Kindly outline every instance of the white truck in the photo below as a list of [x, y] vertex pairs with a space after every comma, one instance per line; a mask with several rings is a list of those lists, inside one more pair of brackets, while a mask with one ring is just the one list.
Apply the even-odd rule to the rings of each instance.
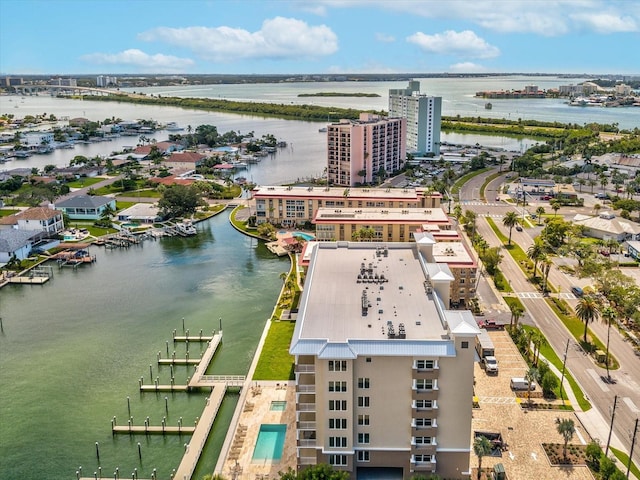
[[498, 374], [498, 363], [495, 357], [495, 350], [494, 345], [486, 329], [481, 328], [480, 333], [476, 338], [476, 351], [480, 359], [481, 365], [488, 374]]
[[482, 363], [484, 367], [487, 374], [498, 374], [499, 369], [497, 359], [493, 356], [487, 356], [482, 359]]

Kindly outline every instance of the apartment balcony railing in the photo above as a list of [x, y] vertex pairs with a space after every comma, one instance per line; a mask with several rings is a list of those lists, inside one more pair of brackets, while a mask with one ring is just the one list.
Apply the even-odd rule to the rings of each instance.
[[316, 388], [315, 384], [305, 384], [301, 385], [297, 385], [297, 387], [296, 391], [299, 393], [306, 393], [315, 394], [316, 392]]
[[316, 447], [316, 440], [314, 439], [298, 439], [297, 442], [297, 446], [303, 448], [312, 448]]
[[315, 364], [299, 364], [297, 365], [296, 366], [296, 373], [315, 373]]
[[303, 457], [298, 457], [298, 464], [301, 465], [315, 465], [316, 463], [316, 457], [312, 457], [307, 456]]
[[313, 421], [300, 421], [298, 422], [297, 423], [297, 428], [298, 430], [302, 430], [315, 431], [316, 429], [317, 422]]
[[297, 406], [297, 411], [302, 412], [315, 412], [316, 410], [316, 404], [314, 403], [298, 403]]

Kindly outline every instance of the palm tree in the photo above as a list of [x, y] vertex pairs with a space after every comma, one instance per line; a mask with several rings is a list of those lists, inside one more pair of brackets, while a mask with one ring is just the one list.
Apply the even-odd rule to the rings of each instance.
[[509, 235], [508, 244], [511, 245], [512, 228], [519, 224], [519, 220], [517, 212], [510, 211], [505, 214], [503, 218], [503, 225], [509, 229]]
[[543, 293], [547, 293], [548, 278], [552, 264], [552, 262], [550, 258], [546, 255], [540, 260], [541, 267], [541, 271], [542, 269], [544, 272]]
[[514, 305], [511, 310], [511, 317], [510, 328], [514, 328], [513, 327], [517, 328], [519, 319], [523, 316], [525, 312], [523, 307], [519, 305]]
[[481, 475], [482, 467], [482, 458], [490, 454], [492, 449], [491, 442], [484, 436], [479, 436], [475, 438], [473, 445], [473, 449], [478, 458], [478, 474], [477, 478], [480, 479]]
[[536, 211], [538, 223], [539, 226], [541, 224], [541, 220], [542, 216], [546, 213], [545, 208], [541, 206], [540, 206], [538, 207], [537, 207]]
[[536, 279], [537, 269], [537, 264], [542, 258], [545, 254], [545, 250], [543, 244], [537, 239], [540, 237], [537, 237], [532, 245], [528, 248], [527, 253], [527, 257], [534, 262], [534, 267], [533, 278]]
[[554, 210], [554, 216], [557, 216], [557, 212], [561, 207], [561, 205], [559, 201], [555, 200], [550, 203], [551, 208]]
[[606, 306], [601, 313], [601, 318], [606, 322], [607, 326], [606, 358], [605, 356], [607, 375], [607, 379], [610, 380], [609, 361], [609, 352], [610, 332], [610, 328], [616, 317], [616, 311], [610, 306]]
[[534, 382], [539, 382], [539, 378], [540, 376], [539, 371], [536, 367], [532, 366], [528, 370], [525, 375], [525, 379], [527, 380], [528, 384], [527, 396], [530, 407], [531, 405], [531, 399], [530, 395], [532, 387]]
[[586, 295], [581, 298], [576, 306], [575, 310], [576, 314], [581, 321], [585, 324], [584, 330], [584, 334], [583, 338], [585, 345], [587, 342], [588, 324], [599, 317], [600, 312], [598, 304], [595, 299], [588, 295]]
[[597, 203], [593, 206], [593, 210], [596, 215], [598, 215], [599, 210], [603, 207], [598, 203]]
[[536, 367], [538, 364], [541, 346], [547, 345], [547, 341], [543, 334], [539, 331], [533, 331], [530, 338], [531, 342], [534, 346], [533, 357], [533, 363]]
[[563, 456], [566, 460], [567, 456], [566, 452], [567, 450], [567, 444], [572, 438], [575, 432], [575, 427], [574, 423], [572, 419], [566, 419], [560, 420], [559, 417], [556, 421], [558, 433], [562, 435], [564, 441], [563, 450]]
[[580, 178], [578, 179], [579, 187], [579, 192], [582, 193], [582, 187], [586, 184], [586, 180], [584, 178]]
[[609, 182], [609, 181], [607, 177], [603, 175], [601, 175], [600, 178], [600, 185], [602, 186], [602, 190], [603, 194], [605, 193], [605, 189]]

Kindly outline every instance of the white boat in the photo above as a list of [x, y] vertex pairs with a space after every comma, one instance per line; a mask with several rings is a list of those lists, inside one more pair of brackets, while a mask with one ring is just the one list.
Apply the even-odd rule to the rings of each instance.
[[186, 236], [192, 236], [197, 234], [197, 229], [192, 223], [192, 221], [188, 219], [184, 219], [181, 223], [177, 223], [175, 227], [179, 235]]
[[184, 128], [179, 126], [176, 122], [169, 122], [166, 126], [166, 130], [169, 131], [180, 131], [184, 130]]
[[322, 127], [318, 129], [318, 132], [323, 133], [323, 132], [327, 132], [327, 127]]

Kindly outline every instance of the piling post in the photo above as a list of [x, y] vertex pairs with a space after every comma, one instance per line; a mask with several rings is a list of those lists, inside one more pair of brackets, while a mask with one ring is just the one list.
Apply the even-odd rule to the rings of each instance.
[[97, 461], [100, 462], [99, 445], [99, 443], [97, 442], [95, 442], [96, 451]]
[[128, 397], [127, 395], [127, 401], [128, 415], [131, 416], [130, 399], [129, 395]]
[[178, 421], [178, 424], [179, 434], [181, 434], [182, 418], [181, 416]]
[[189, 353], [187, 349], [186, 355], [186, 359], [188, 362], [189, 358]]
[[141, 387], [144, 383], [143, 380], [143, 377], [140, 377], [139, 383]]
[[149, 368], [150, 376], [151, 381], [153, 381], [153, 375], [152, 364], [149, 364]]
[[101, 471], [102, 469], [100, 465], [98, 468], [98, 475], [101, 480], [102, 477], [102, 471]]
[[200, 329], [199, 336], [200, 336], [200, 340], [202, 340], [203, 331], [204, 330]]
[[173, 331], [173, 339], [175, 343], [175, 339], [177, 334], [177, 330], [175, 328]]
[[166, 351], [168, 357], [169, 355], [169, 342], [167, 339], [166, 344]]
[[94, 471], [94, 480], [97, 480], [98, 479], [98, 475], [96, 471]]
[[141, 460], [141, 443], [139, 442], [137, 443], [139, 459]]
[[165, 403], [165, 409], [167, 416], [168, 414], [168, 397], [166, 396], [164, 397]]
[[158, 351], [157, 356], [158, 362], [160, 361], [161, 357], [161, 353], [162, 352]]
[[174, 375], [174, 371], [173, 364], [171, 364], [170, 367], [170, 374], [172, 378]]
[[188, 328], [185, 332], [185, 335], [188, 340], [189, 337], [189, 330]]
[[131, 432], [131, 420], [128, 420], [128, 428], [130, 434]]
[[186, 350], [188, 353], [189, 349], [189, 342], [188, 338], [185, 342]]
[[185, 319], [186, 318], [182, 317], [182, 328], [184, 334], [185, 331]]
[[162, 432], [164, 436], [165, 433], [166, 417], [163, 417], [162, 422]]

